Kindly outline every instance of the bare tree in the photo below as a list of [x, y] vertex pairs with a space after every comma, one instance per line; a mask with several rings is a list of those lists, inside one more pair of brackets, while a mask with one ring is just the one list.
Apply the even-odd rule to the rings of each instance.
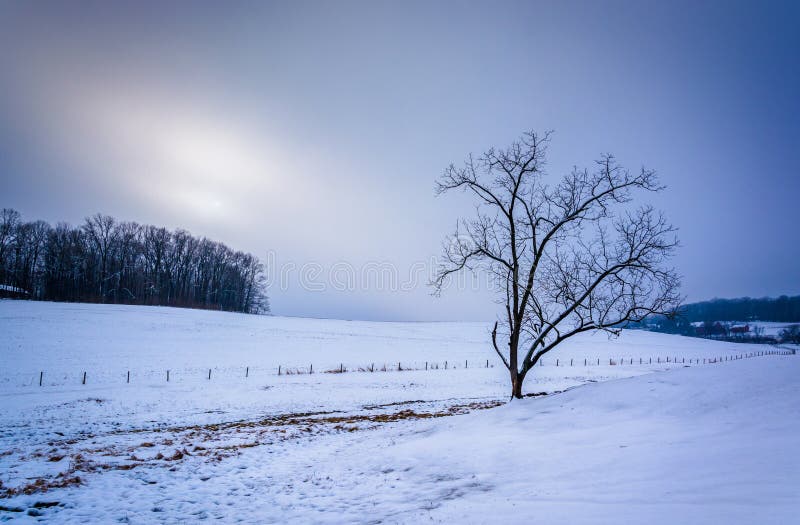
[[0, 213], [0, 284], [7, 284], [9, 265], [9, 253], [15, 241], [15, 236], [17, 232], [20, 221], [20, 214], [16, 210], [5, 208]]
[[780, 333], [780, 341], [784, 343], [800, 344], [800, 325], [795, 324], [785, 327]]
[[118, 235], [119, 233], [116, 227], [116, 222], [113, 217], [98, 213], [93, 216], [86, 218], [83, 226], [83, 230], [87, 238], [89, 246], [95, 255], [96, 261], [96, 265], [99, 269], [97, 280], [98, 299], [102, 302], [106, 302], [106, 292], [109, 286], [107, 283], [110, 263], [114, 255], [113, 253], [117, 246]]
[[[437, 183], [437, 194], [461, 188], [477, 198], [476, 218], [459, 221], [455, 234], [444, 245], [443, 261], [432, 284], [439, 295], [454, 274], [463, 270], [489, 272], [498, 288], [503, 311], [491, 333], [493, 347], [510, 373], [512, 397], [521, 399], [523, 380], [541, 357], [569, 338], [583, 332], [601, 330], [617, 336], [623, 323], [639, 321], [651, 314], [671, 314], [680, 302], [678, 274], [664, 264], [678, 245], [674, 228], [650, 206], [632, 207], [634, 191], [656, 192], [663, 189], [653, 171], [645, 169], [633, 174], [616, 163], [612, 155], [603, 155], [593, 171], [575, 168], [555, 185], [546, 184], [545, 155], [551, 133], [528, 132], [506, 149], [491, 149], [477, 158], [470, 156], [461, 168], [451, 164]], [[501, 349], [501, 338], [507, 344]]]

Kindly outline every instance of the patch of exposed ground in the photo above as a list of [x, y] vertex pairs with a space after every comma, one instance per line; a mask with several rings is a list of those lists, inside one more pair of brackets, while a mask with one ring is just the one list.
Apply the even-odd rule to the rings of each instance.
[[368, 431], [383, 425], [407, 421], [447, 417], [490, 408], [503, 404], [501, 400], [466, 401], [462, 399], [430, 401], [417, 400], [366, 406], [355, 412], [328, 411], [278, 414], [250, 420], [154, 428], [138, 428], [77, 436], [61, 440], [52, 440], [27, 450], [9, 450], [0, 452], [0, 456], [14, 456], [4, 483], [0, 480], [0, 498], [34, 494], [81, 484], [87, 481], [88, 476], [112, 470], [129, 470], [145, 466], [171, 469], [190, 457], [198, 457], [210, 462], [220, 462], [246, 448], [270, 445], [288, 440], [311, 439], [317, 436], [340, 432]]

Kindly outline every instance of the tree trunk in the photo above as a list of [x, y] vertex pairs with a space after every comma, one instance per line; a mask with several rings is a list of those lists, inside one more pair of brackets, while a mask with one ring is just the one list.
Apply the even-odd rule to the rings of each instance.
[[512, 373], [511, 384], [512, 382], [512, 398], [517, 399], [522, 399], [522, 387], [524, 375], [517, 373]]
[[518, 348], [519, 334], [518, 329], [515, 328], [511, 334], [509, 342], [509, 368], [512, 387], [512, 398], [521, 399], [522, 397], [522, 380], [524, 379], [524, 375], [519, 374], [518, 363]]

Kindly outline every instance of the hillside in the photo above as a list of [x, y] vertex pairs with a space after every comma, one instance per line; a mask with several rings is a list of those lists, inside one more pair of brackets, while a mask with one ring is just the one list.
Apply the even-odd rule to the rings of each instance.
[[[798, 444], [798, 362], [796, 356], [743, 356], [777, 349], [755, 345], [725, 343], [633, 330], [612, 341], [602, 334], [576, 338], [537, 368], [526, 385], [527, 392], [552, 394], [509, 403], [506, 372], [492, 359], [483, 323], [384, 323], [269, 317], [183, 309], [12, 301], [0, 301], [0, 354], [7, 365], [0, 373], [0, 507], [0, 519], [32, 512], [70, 523], [195, 521], [210, 518], [251, 523], [297, 521], [318, 523], [433, 522], [481, 523], [535, 517], [539, 523], [615, 522], [692, 523], [781, 523], [799, 509], [792, 497], [800, 470], [792, 451]], [[316, 373], [303, 373], [313, 361]]]

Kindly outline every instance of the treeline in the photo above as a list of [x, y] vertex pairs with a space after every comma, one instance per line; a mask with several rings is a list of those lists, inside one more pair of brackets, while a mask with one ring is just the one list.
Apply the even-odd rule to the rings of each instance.
[[[757, 321], [774, 322], [800, 323], [800, 296], [781, 296], [777, 298], [759, 298], [719, 299], [682, 305], [673, 316], [650, 316], [640, 323], [630, 324], [631, 328], [642, 328], [667, 333], [723, 339], [755, 341], [759, 339], [770, 342], [770, 338], [758, 333], [755, 327], [752, 332], [735, 334], [730, 333], [732, 322], [745, 323]], [[778, 341], [789, 342], [800, 341], [799, 328], [795, 326], [787, 330], [778, 337]]]
[[44, 221], [24, 222], [17, 211], [3, 208], [0, 226], [0, 291], [2, 295], [42, 300], [156, 305], [211, 309], [251, 313], [264, 313], [270, 310], [265, 287], [264, 267], [255, 256], [228, 248], [224, 244], [207, 239], [195, 237], [183, 230], [170, 231], [165, 228], [115, 220], [109, 216], [98, 214], [87, 218], [81, 226], [74, 227], [62, 222], [52, 226]]
[[680, 315], [690, 322], [743, 321], [754, 321], [752, 320], [783, 322], [800, 322], [800, 296], [781, 296], [777, 298], [757, 298], [717, 299], [684, 305], [680, 309]]

